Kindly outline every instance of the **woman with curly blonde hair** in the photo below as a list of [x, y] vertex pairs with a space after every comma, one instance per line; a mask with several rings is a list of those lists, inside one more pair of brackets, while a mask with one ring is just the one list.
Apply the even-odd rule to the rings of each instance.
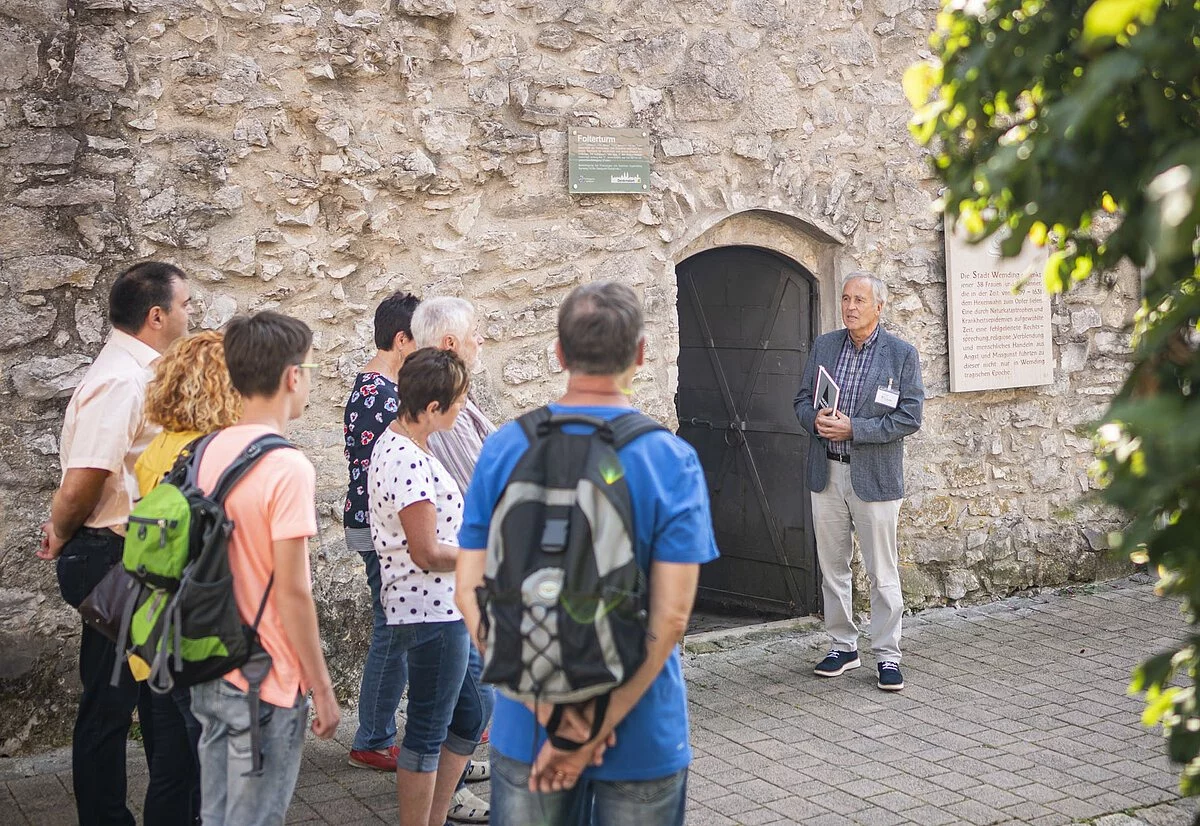
[[148, 421], [161, 427], [162, 431], [140, 456], [135, 466], [140, 492], [143, 497], [171, 469], [181, 449], [198, 437], [233, 424], [241, 414], [242, 399], [232, 385], [224, 357], [223, 332], [207, 331], [175, 341], [155, 364], [155, 375], [148, 387], [144, 413]]
[[[148, 421], [163, 428], [134, 464], [141, 496], [145, 496], [172, 468], [180, 451], [197, 437], [234, 424], [242, 412], [242, 399], [233, 387], [225, 360], [223, 333], [208, 331], [176, 340], [156, 362], [154, 377], [148, 387], [144, 411]], [[202, 729], [191, 711], [189, 689], [179, 687], [166, 696], [152, 695], [150, 721], [142, 721], [150, 765], [150, 785], [160, 790], [152, 799], [171, 802], [144, 813], [146, 826], [191, 825], [200, 823], [200, 774], [197, 748]]]

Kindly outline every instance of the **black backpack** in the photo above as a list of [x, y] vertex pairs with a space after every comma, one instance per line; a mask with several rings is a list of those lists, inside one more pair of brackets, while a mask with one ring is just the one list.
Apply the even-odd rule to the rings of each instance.
[[[587, 415], [556, 414], [544, 406], [517, 419], [530, 444], [514, 469], [494, 509], [488, 543], [484, 584], [476, 590], [487, 644], [482, 678], [517, 700], [556, 706], [547, 727], [552, 743], [567, 750], [582, 745], [554, 736], [563, 705], [596, 699], [592, 737], [601, 729], [610, 692], [630, 678], [645, 658], [648, 599], [647, 577], [636, 561], [632, 504], [617, 451], [645, 433], [666, 428], [643, 414], [632, 412], [607, 421]], [[584, 434], [564, 433], [563, 425], [584, 424], [593, 429]]]

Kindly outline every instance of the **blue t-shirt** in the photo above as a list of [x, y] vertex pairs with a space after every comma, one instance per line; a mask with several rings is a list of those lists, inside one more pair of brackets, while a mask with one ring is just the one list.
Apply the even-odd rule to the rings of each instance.
[[[648, 573], [652, 561], [679, 563], [705, 563], [717, 557], [705, 477], [694, 448], [667, 431], [655, 431], [638, 438], [619, 452], [633, 507], [637, 562]], [[599, 780], [647, 780], [668, 776], [689, 765], [692, 757], [688, 736], [687, 698], [677, 646], [652, 684], [616, 730], [617, 744], [605, 752], [602, 766], [588, 768], [586, 775]], [[459, 545], [465, 549], [486, 549], [491, 516], [508, 479], [529, 443], [518, 422], [511, 422], [486, 439], [467, 495]], [[523, 704], [497, 693], [490, 739], [491, 746], [510, 759], [531, 763], [545, 738], [544, 730], [535, 727], [534, 717]], [[566, 406], [555, 404], [550, 406], [555, 413], [579, 413], [606, 419], [628, 412], [630, 408]], [[584, 425], [569, 427], [569, 431], [588, 432]]]

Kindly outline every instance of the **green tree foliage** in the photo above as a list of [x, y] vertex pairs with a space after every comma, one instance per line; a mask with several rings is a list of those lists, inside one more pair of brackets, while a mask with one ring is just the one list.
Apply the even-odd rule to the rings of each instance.
[[1130, 520], [1119, 547], [1160, 573], [1159, 593], [1181, 598], [1191, 629], [1177, 647], [1145, 661], [1135, 672], [1131, 690], [1147, 693], [1146, 723], [1164, 725], [1171, 759], [1183, 765], [1181, 787], [1185, 794], [1200, 794], [1200, 703], [1195, 692], [1200, 660], [1200, 249], [1200, 0], [950, 0], [941, 12], [931, 44], [935, 58], [909, 68], [903, 83], [916, 113], [910, 125], [917, 140], [931, 147], [934, 169], [946, 188], [940, 203], [948, 222], [961, 220], [976, 240], [1005, 233], [1004, 252], [1014, 255], [1026, 237], [1052, 248], [1043, 277], [1054, 292], [1130, 260], [1143, 274], [1143, 301], [1136, 319], [1131, 374], [1097, 429], [1098, 473], [1104, 500], [1121, 508]]

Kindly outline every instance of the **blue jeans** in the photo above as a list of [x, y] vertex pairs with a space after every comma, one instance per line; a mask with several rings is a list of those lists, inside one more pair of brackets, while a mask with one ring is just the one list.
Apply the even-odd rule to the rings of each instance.
[[387, 625], [380, 597], [381, 577], [378, 555], [373, 550], [368, 553], [360, 552], [365, 567], [372, 600], [373, 629], [359, 692], [359, 724], [352, 745], [352, 750], [381, 750], [394, 745], [396, 737], [396, 713], [407, 682], [407, 663], [404, 649], [394, 645], [394, 638]]
[[631, 824], [652, 824], [656, 826], [682, 826], [685, 822], [687, 768], [663, 778], [643, 781], [619, 781], [585, 780], [571, 790], [544, 794], [531, 793], [527, 788], [530, 766], [492, 751], [492, 762], [490, 823], [494, 826], [527, 826], [536, 822], [558, 826], [627, 826]]
[[199, 747], [202, 784], [202, 820], [205, 826], [282, 826], [297, 782], [302, 756], [309, 705], [307, 699], [298, 697], [296, 704], [288, 709], [260, 702], [261, 743], [264, 758], [262, 776], [248, 777], [252, 764], [249, 699], [245, 693], [226, 681], [218, 679], [191, 687], [192, 711], [203, 727]]
[[388, 629], [393, 638], [392, 645], [407, 652], [409, 672], [409, 699], [405, 730], [397, 761], [398, 768], [421, 773], [437, 771], [442, 746], [455, 754], [468, 756], [472, 754], [490, 718], [493, 702], [492, 689], [478, 681], [479, 669], [467, 667], [473, 651], [464, 622], [458, 621], [392, 625]]

